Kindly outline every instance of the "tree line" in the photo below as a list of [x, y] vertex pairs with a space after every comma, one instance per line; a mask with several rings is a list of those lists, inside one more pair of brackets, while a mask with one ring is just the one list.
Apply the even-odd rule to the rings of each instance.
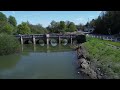
[[103, 11], [105, 12], [101, 12], [101, 13], [98, 17], [98, 18], [91, 20], [89, 24], [91, 24], [89, 25], [95, 28], [95, 29], [93, 33], [100, 34], [113, 34], [111, 35], [115, 34], [119, 34], [120, 32], [120, 11]]
[[17, 22], [15, 17], [11, 16], [10, 15], [7, 19], [6, 15], [1, 12], [0, 13], [0, 33], [15, 34], [13, 35], [18, 34], [38, 34], [53, 33], [57, 33], [72, 32], [77, 31], [77, 26], [72, 22], [68, 21], [64, 22], [64, 21], [57, 22], [53, 20], [48, 27], [44, 28], [46, 27], [44, 27], [40, 24], [34, 25], [28, 22], [29, 21], [25, 22], [20, 23], [22, 24], [17, 25]]
[[103, 12], [95, 19], [93, 19], [89, 22], [87, 22], [84, 26], [83, 24], [75, 25], [75, 23], [74, 22], [66, 21], [61, 21], [57, 22], [53, 20], [52, 22], [51, 20], [50, 26], [49, 24], [46, 28], [44, 27], [40, 24], [34, 25], [28, 22], [29, 21], [25, 22], [20, 23], [22, 24], [17, 25], [17, 22], [15, 18], [16, 17], [10, 16], [7, 18], [6, 15], [1, 12], [0, 13], [0, 33], [17, 34], [37, 34], [54, 33], [58, 33], [73, 32], [79, 30], [83, 30], [84, 32], [85, 27], [91, 26], [89, 27], [94, 27], [94, 29], [95, 29], [93, 33], [98, 34], [116, 34], [120, 33], [120, 11], [105, 11]]

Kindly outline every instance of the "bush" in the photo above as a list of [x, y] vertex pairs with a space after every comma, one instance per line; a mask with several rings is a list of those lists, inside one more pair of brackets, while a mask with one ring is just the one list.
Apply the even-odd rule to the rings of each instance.
[[20, 45], [17, 39], [14, 37], [10, 35], [4, 34], [0, 34], [0, 55], [6, 55], [11, 54], [17, 52], [21, 51], [20, 50]]

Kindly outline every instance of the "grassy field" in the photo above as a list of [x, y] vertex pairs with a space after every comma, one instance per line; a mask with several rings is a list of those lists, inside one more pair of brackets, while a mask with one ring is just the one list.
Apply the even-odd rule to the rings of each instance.
[[120, 78], [120, 49], [112, 48], [111, 46], [107, 45], [108, 43], [113, 45], [118, 46], [120, 45], [120, 43], [108, 41], [98, 39], [94, 38], [87, 38], [87, 42], [82, 45], [84, 46], [87, 53], [86, 54], [87, 56], [91, 61], [92, 62], [96, 64], [96, 68], [100, 67], [98, 68], [102, 69], [100, 70], [104, 72], [108, 78], [113, 78], [117, 79], [115, 78]]

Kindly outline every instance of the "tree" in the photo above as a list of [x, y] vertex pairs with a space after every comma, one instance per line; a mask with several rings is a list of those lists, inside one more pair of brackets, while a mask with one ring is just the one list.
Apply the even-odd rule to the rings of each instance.
[[66, 26], [64, 21], [60, 21], [60, 23], [59, 27], [60, 31], [58, 31], [64, 33], [66, 29]]
[[57, 22], [53, 20], [50, 24], [51, 24], [51, 27], [52, 33], [59, 33], [59, 22]]
[[99, 17], [98, 15], [98, 18], [93, 21], [90, 22], [90, 24], [95, 26], [95, 30], [94, 33], [101, 34], [109, 34], [109, 29], [112, 35], [113, 34], [118, 34], [120, 31], [120, 11], [107, 11], [103, 12]]
[[33, 25], [28, 22], [27, 21], [29, 28], [30, 26], [31, 33], [36, 34], [43, 34], [47, 33], [47, 29], [44, 28], [41, 24]]
[[27, 23], [26, 22], [22, 22], [19, 26], [18, 24], [18, 28], [17, 26], [18, 30], [17, 33], [20, 34], [30, 34], [31, 32], [29, 27]]
[[17, 23], [16, 19], [14, 18], [16, 17], [10, 16], [9, 15], [8, 21], [9, 23], [15, 27], [16, 27]]
[[3, 33], [12, 34], [14, 29], [15, 28], [8, 23], [6, 23], [3, 27], [2, 31]]
[[4, 25], [5, 26], [7, 22], [7, 18], [6, 15], [1, 12], [0, 13], [0, 34], [3, 30]]
[[7, 22], [7, 18], [6, 15], [1, 12], [0, 13], [0, 21]]
[[73, 32], [77, 30], [77, 29], [74, 23], [72, 21], [68, 26], [68, 28], [69, 32]]

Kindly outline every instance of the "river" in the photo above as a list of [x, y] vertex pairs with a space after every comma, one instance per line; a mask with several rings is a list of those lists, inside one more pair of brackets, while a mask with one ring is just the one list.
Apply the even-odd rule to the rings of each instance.
[[10, 55], [2, 56], [0, 56], [0, 79], [81, 79], [85, 78], [79, 73], [77, 68], [78, 68], [76, 52], [71, 49], [69, 45], [65, 46], [45, 46], [34, 45], [36, 46], [30, 45], [24, 45], [21, 47], [22, 53]]

